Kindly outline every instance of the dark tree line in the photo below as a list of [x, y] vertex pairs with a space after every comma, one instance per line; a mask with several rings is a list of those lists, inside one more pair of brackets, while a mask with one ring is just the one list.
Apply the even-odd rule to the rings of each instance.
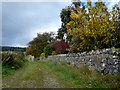
[[5, 46], [0, 46], [0, 51], [10, 51], [21, 52], [25, 52], [26, 50], [26, 48], [19, 47], [15, 47]]

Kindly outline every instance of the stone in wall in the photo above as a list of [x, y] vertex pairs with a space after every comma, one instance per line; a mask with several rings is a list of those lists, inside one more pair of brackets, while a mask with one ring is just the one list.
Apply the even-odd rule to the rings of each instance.
[[25, 59], [29, 61], [33, 61], [34, 60], [34, 56], [30, 55], [26, 56]]
[[[95, 50], [93, 50], [89, 52], [85, 52], [74, 54], [76, 53], [72, 54], [63, 54], [51, 56], [48, 56], [47, 60], [63, 61], [64, 61], [72, 65], [79, 67], [81, 62], [82, 62], [83, 65], [87, 65], [88, 66], [90, 70], [95, 70], [101, 72], [105, 74], [112, 73], [116, 74], [120, 74], [120, 49], [110, 48], [106, 49], [104, 49], [93, 51]], [[44, 58], [39, 59], [41, 60]]]

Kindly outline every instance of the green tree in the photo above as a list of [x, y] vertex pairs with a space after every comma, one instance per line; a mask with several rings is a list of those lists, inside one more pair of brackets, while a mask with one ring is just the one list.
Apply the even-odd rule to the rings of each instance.
[[53, 33], [45, 33], [41, 34], [37, 34], [37, 37], [33, 39], [33, 40], [28, 43], [28, 48], [31, 48], [29, 49], [28, 50], [29, 53], [26, 53], [32, 55], [36, 57], [39, 57], [44, 50], [44, 46], [45, 47], [49, 44], [53, 43], [55, 40], [53, 37]]
[[114, 23], [114, 25], [116, 28], [114, 36], [116, 39], [113, 43], [112, 41], [112, 43], [115, 47], [120, 48], [120, 8], [117, 3], [113, 8], [111, 14], [112, 12], [112, 19]]
[[52, 55], [52, 49], [51, 45], [47, 45], [44, 49], [45, 57], [49, 57], [47, 56]]
[[67, 32], [66, 24], [70, 22], [72, 19], [70, 16], [71, 12], [69, 8], [72, 8], [75, 12], [76, 10], [76, 8], [82, 6], [84, 7], [82, 7], [84, 10], [85, 6], [83, 5], [84, 4], [79, 1], [81, 0], [73, 0], [71, 5], [65, 8], [63, 8], [60, 14], [61, 21], [62, 23], [61, 28], [59, 28], [58, 33], [58, 37], [56, 38], [63, 40], [64, 40], [64, 35], [67, 35], [66, 39], [67, 43], [68, 41], [71, 42], [71, 40], [72, 36], [68, 33]]
[[72, 37], [71, 44], [70, 52], [75, 53], [79, 52], [80, 48], [80, 45], [79, 45], [81, 41], [80, 38], [80, 36], [78, 35], [76, 35]]

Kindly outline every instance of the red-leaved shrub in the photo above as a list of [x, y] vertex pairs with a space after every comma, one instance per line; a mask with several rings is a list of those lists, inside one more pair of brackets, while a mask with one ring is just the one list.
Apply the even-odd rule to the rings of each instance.
[[63, 41], [58, 41], [53, 44], [52, 46], [56, 53], [61, 54], [62, 53], [66, 53], [68, 51], [66, 50], [70, 48], [70, 47], [68, 43], [62, 40]]

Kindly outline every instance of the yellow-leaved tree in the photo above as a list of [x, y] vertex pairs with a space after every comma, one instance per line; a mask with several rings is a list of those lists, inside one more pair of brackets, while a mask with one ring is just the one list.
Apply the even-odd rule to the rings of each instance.
[[71, 12], [70, 18], [71, 16], [72, 20], [68, 23], [67, 22], [66, 28], [67, 26], [68, 31], [72, 36], [73, 34], [73, 37], [77, 35], [78, 36], [79, 36], [80, 41], [79, 46], [79, 50], [83, 51], [88, 50], [96, 49], [101, 48], [111, 47], [112, 45], [112, 41], [113, 43], [116, 39], [115, 35], [114, 35], [116, 28], [114, 24], [116, 22], [113, 22], [112, 17], [114, 17], [111, 12], [109, 12], [104, 2], [100, 1], [101, 2], [95, 2], [95, 6], [93, 6], [91, 1], [89, 0], [87, 3], [86, 8], [83, 12], [82, 9], [83, 8], [77, 7], [77, 12], [76, 12], [70, 8], [69, 8]]

